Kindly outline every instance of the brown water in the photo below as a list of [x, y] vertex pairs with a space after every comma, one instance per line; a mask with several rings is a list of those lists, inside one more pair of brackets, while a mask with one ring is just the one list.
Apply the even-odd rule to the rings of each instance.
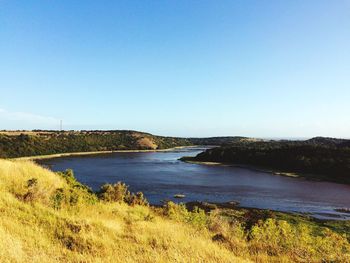
[[154, 152], [116, 153], [86, 156], [65, 157], [38, 161], [40, 163], [48, 166], [55, 171], [64, 170], [68, 168], [73, 169], [78, 180], [97, 190], [102, 184], [122, 181], [129, 185], [132, 191], [142, 191], [152, 204], [160, 204], [162, 200], [179, 200], [172, 197], [176, 194], [183, 194], [187, 196], [179, 201], [183, 202], [199, 200], [216, 202], [237, 201], [243, 206], [277, 210], [282, 211], [309, 213], [318, 218], [337, 219], [350, 219], [350, 214], [337, 212], [333, 209], [350, 207], [350, 186], [346, 185], [324, 182], [309, 181], [302, 179], [285, 177], [243, 168], [227, 166], [211, 166], [185, 163], [178, 160], [181, 156], [193, 156], [202, 151], [202, 148], [189, 148], [168, 152]]

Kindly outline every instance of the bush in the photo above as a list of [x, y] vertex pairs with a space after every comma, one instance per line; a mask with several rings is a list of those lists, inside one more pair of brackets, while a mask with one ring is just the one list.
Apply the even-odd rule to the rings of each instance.
[[124, 202], [128, 204], [133, 206], [136, 205], [148, 206], [149, 204], [142, 192], [137, 192], [136, 194], [132, 193], [128, 190], [128, 186], [124, 183], [120, 182], [115, 183], [117, 184], [104, 184], [101, 188], [98, 194], [99, 198], [104, 201], [111, 202]]
[[252, 253], [259, 253], [264, 252], [269, 255], [274, 256], [286, 255], [294, 261], [301, 262], [348, 262], [350, 259], [350, 246], [345, 237], [339, 235], [327, 229], [323, 232], [322, 236], [313, 236], [311, 230], [307, 225], [301, 224], [294, 227], [285, 221], [280, 220], [269, 219], [252, 227], [249, 236], [250, 240], [249, 243]]
[[168, 217], [173, 220], [180, 222], [184, 222], [187, 221], [189, 211], [187, 210], [185, 205], [181, 203], [179, 204], [177, 204], [171, 201], [164, 203], [163, 209], [164, 215]]
[[163, 207], [163, 211], [164, 215], [165, 215], [171, 219], [176, 221], [181, 222], [189, 223], [199, 228], [204, 228], [208, 226], [209, 222], [209, 217], [205, 214], [204, 210], [197, 207], [194, 207], [193, 211], [188, 211], [185, 205], [186, 204], [179, 203], [181, 204], [176, 204], [170, 201], [165, 203]]
[[36, 178], [32, 178], [27, 181], [27, 191], [23, 196], [23, 201], [30, 202], [32, 202], [36, 200], [40, 194], [39, 195], [38, 181]]
[[244, 256], [249, 254], [247, 243], [246, 232], [242, 222], [236, 221], [237, 220], [230, 221], [226, 218], [220, 215], [217, 210], [213, 210], [210, 214], [208, 229], [213, 233], [212, 240], [216, 242], [219, 242], [239, 256]]
[[53, 196], [52, 195], [52, 200], [54, 209], [58, 210], [59, 209], [62, 207], [62, 203], [63, 203], [65, 197], [64, 194], [64, 190], [61, 188], [57, 188], [55, 192]]
[[111, 185], [113, 184], [104, 184], [101, 188], [98, 195], [100, 199], [101, 199], [108, 202], [123, 202], [130, 197], [130, 192], [128, 191], [128, 187], [125, 183], [118, 182], [118, 183]]
[[136, 194], [132, 193], [129, 195], [127, 197], [125, 201], [130, 205], [134, 206], [135, 205], [148, 206], [149, 204], [145, 197], [144, 196], [142, 192], [137, 192]]
[[57, 188], [51, 197], [52, 206], [56, 209], [60, 209], [63, 205], [70, 206], [76, 206], [81, 203], [92, 204], [96, 203], [97, 199], [96, 194], [88, 187], [84, 185], [77, 181], [72, 170], [68, 169], [63, 172], [57, 172], [57, 174], [65, 179], [68, 185], [68, 188]]

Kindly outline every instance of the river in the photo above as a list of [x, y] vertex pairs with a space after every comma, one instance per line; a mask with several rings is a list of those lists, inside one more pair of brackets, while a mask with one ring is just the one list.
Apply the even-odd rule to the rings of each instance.
[[[350, 214], [335, 211], [336, 208], [348, 208], [350, 204], [350, 186], [335, 183], [310, 181], [298, 178], [285, 177], [249, 169], [230, 166], [212, 166], [186, 163], [178, 160], [181, 156], [194, 156], [205, 148], [186, 148], [172, 151], [158, 152], [135, 152], [100, 154], [96, 155], [64, 157], [37, 161], [41, 164], [46, 166], [55, 171], [61, 171], [69, 168], [74, 170], [75, 175], [78, 180], [96, 190], [104, 183], [114, 183], [120, 181], [125, 182], [133, 192], [142, 191], [151, 204], [161, 204], [162, 200], [171, 200], [179, 202], [197, 201], [225, 202], [230, 201], [238, 201], [241, 206], [276, 210], [289, 212], [308, 213], [317, 218], [330, 219], [350, 219]], [[186, 197], [180, 200], [174, 198], [174, 194], [182, 194]]]

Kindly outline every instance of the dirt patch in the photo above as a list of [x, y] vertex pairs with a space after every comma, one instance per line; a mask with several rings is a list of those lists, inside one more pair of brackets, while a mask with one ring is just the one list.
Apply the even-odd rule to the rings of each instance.
[[157, 144], [150, 138], [145, 137], [138, 139], [137, 144], [138, 142], [138, 144], [141, 148], [150, 149], [157, 149]]

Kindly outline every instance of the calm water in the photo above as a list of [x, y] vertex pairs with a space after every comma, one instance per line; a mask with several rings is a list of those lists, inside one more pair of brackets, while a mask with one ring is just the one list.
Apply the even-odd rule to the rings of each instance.
[[102, 184], [122, 181], [130, 186], [131, 191], [142, 191], [152, 204], [160, 204], [162, 200], [174, 200], [174, 194], [185, 194], [185, 198], [180, 200], [183, 202], [199, 200], [216, 202], [237, 201], [243, 206], [278, 210], [311, 213], [314, 217], [325, 218], [333, 218], [350, 219], [350, 214], [340, 213], [333, 210], [339, 208], [350, 207], [350, 186], [332, 183], [307, 181], [302, 179], [284, 177], [247, 169], [227, 166], [210, 166], [185, 163], [177, 160], [183, 156], [193, 156], [204, 149], [196, 148], [167, 152], [130, 153], [118, 153], [58, 158], [40, 161], [41, 164], [48, 165], [54, 172], [69, 168], [73, 169], [78, 180], [97, 190]]

